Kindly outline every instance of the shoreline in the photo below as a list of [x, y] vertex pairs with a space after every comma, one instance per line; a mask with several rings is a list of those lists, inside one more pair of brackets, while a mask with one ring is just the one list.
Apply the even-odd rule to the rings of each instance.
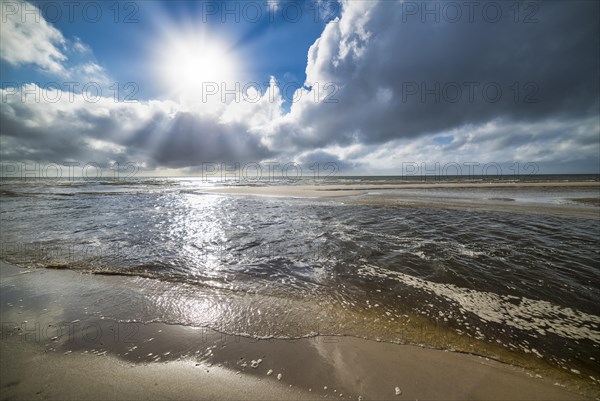
[[[51, 348], [27, 345], [20, 341], [2, 341], [0, 348], [2, 354], [0, 387], [4, 396], [10, 399], [30, 399], [36, 396], [45, 399], [257, 399], [342, 399], [387, 400], [391, 399], [472, 400], [582, 400], [591, 399], [569, 391], [550, 380], [521, 368], [473, 355], [385, 343], [347, 337], [336, 338], [320, 337], [290, 341], [240, 340], [233, 336], [225, 336], [218, 334], [203, 341], [199, 348], [202, 352], [213, 349], [210, 357], [191, 355], [153, 362], [134, 362], [124, 358], [111, 349], [94, 350], [72, 347], [67, 344]], [[191, 328], [153, 324], [142, 328], [140, 342], [135, 344], [149, 354], [170, 348], [169, 344], [155, 339], [150, 346], [148, 335], [167, 328], [171, 333]], [[258, 368], [253, 368], [251, 364], [259, 361]]]
[[[589, 399], [555, 384], [554, 380], [524, 369], [475, 355], [348, 337], [318, 336], [294, 340], [274, 339], [259, 340], [242, 336], [226, 335], [206, 328], [154, 323], [119, 322], [104, 318], [102, 314], [77, 312], [77, 304], [90, 280], [94, 286], [111, 286], [123, 277], [105, 277], [99, 280], [94, 276], [68, 271], [45, 270], [39, 273], [0, 263], [2, 333], [0, 386], [4, 397], [12, 399], [81, 399], [104, 398], [185, 399], [318, 399], [334, 397], [341, 399], [445, 399], [537, 399], [552, 400]], [[28, 282], [40, 279], [51, 293], [69, 281], [70, 292], [55, 291], [53, 298], [35, 301]], [[396, 386], [403, 393], [396, 397]]]
[[[538, 214], [569, 217], [600, 218], [600, 182], [535, 182], [513, 183], [440, 183], [370, 185], [366, 184], [314, 185], [259, 186], [233, 186], [196, 190], [197, 194], [206, 194], [236, 196], [248, 196], [314, 199], [350, 204], [382, 206], [417, 207], [464, 210], [518, 213], [519, 214]], [[559, 190], [563, 188], [585, 190], [584, 197], [578, 198], [566, 193], [562, 202], [522, 201], [503, 196], [491, 196], [487, 198], [470, 197], [465, 195], [459, 196], [449, 193], [444, 196], [410, 192], [416, 190], [442, 189], [453, 190], [494, 190], [511, 189], [519, 191], [547, 189]], [[595, 189], [599, 191], [596, 198], [588, 192]]]
[[336, 184], [310, 185], [262, 186], [250, 185], [228, 186], [204, 189], [200, 192], [213, 193], [236, 194], [249, 194], [271, 196], [299, 196], [303, 193], [305, 197], [318, 196], [350, 196], [363, 194], [369, 191], [410, 189], [472, 189], [481, 188], [485, 189], [510, 188], [572, 188], [576, 187], [587, 188], [600, 188], [600, 181], [573, 181], [571, 182], [523, 182], [465, 183], [415, 183], [393, 184]]

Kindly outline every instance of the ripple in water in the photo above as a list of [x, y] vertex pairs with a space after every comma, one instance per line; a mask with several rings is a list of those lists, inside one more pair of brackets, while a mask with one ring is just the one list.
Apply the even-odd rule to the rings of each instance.
[[262, 337], [299, 337], [320, 334], [346, 335], [463, 350], [513, 360], [529, 355], [558, 367], [597, 379], [600, 339], [599, 220], [423, 208], [348, 205], [337, 201], [223, 196], [196, 193], [197, 187], [182, 180], [145, 182], [56, 185], [3, 186], [0, 205], [2, 260], [26, 267], [70, 268], [102, 275], [123, 275], [132, 292], [119, 292], [120, 304], [107, 308], [116, 318], [143, 321], [158, 321], [210, 327], [230, 333]]

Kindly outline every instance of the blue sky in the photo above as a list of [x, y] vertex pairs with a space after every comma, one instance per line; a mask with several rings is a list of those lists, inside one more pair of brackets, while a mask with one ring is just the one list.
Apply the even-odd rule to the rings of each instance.
[[0, 65], [2, 84], [2, 109], [0, 113], [0, 158], [4, 161], [47, 163], [74, 161], [101, 164], [136, 162], [147, 174], [194, 174], [203, 163], [336, 163], [342, 173], [401, 174], [405, 165], [459, 164], [538, 165], [540, 173], [597, 173], [600, 169], [599, 73], [599, 3], [586, 1], [554, 2], [422, 2], [382, 0], [156, 1], [80, 2], [0, 0], [2, 14]]
[[[171, 1], [109, 2], [83, 1], [71, 4], [64, 2], [32, 1], [40, 10], [39, 15], [50, 22], [68, 38], [78, 38], [93, 51], [93, 59], [108, 71], [113, 80], [119, 82], [134, 81], [139, 84], [139, 100], [146, 100], [162, 96], [147, 65], [152, 62], [152, 45], [159, 40], [164, 29], [177, 29], [182, 26], [201, 26], [218, 36], [227, 37], [234, 48], [244, 50], [243, 68], [248, 74], [249, 80], [268, 84], [270, 76], [275, 76], [283, 84], [293, 88], [294, 84], [303, 85], [305, 78], [305, 69], [308, 49], [320, 35], [326, 23], [338, 16], [341, 8], [336, 2], [327, 2], [320, 5], [309, 2], [296, 2], [286, 8], [268, 6], [266, 2], [212, 1]], [[34, 65], [14, 67], [2, 60], [3, 80], [23, 82], [49, 79]], [[291, 88], [286, 93], [288, 100], [294, 95]], [[78, 62], [76, 55], [71, 55], [72, 63]]]

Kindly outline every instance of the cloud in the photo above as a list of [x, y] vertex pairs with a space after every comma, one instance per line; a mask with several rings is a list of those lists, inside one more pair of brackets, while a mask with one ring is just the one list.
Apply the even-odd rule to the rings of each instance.
[[91, 53], [91, 50], [89, 46], [82, 42], [80, 38], [76, 37], [72, 40], [71, 48], [76, 52], [83, 54], [87, 54]]
[[[270, 145], [275, 149], [300, 152], [317, 147], [343, 149], [357, 145], [364, 149], [379, 149], [371, 154], [371, 166], [379, 160], [379, 151], [391, 153], [396, 149], [410, 158], [431, 159], [430, 147], [421, 139], [457, 131], [464, 147], [445, 150], [455, 152], [454, 157], [465, 156], [486, 159], [493, 155], [501, 160], [521, 159], [540, 160], [575, 158], [579, 155], [598, 159], [600, 127], [589, 122], [597, 120], [599, 81], [597, 70], [599, 59], [597, 49], [599, 44], [598, 3], [589, 2], [571, 3], [555, 2], [542, 4], [536, 15], [536, 23], [515, 22], [509, 8], [503, 7], [504, 18], [494, 24], [482, 14], [475, 13], [472, 24], [465, 14], [461, 22], [444, 22], [443, 3], [431, 3], [428, 7], [439, 7], [439, 23], [432, 22], [436, 15], [429, 15], [428, 23], [423, 23], [424, 15], [406, 7], [404, 3], [346, 1], [341, 20], [330, 22], [308, 52], [306, 85], [316, 87], [331, 84], [335, 87], [335, 101], [327, 101], [325, 90], [317, 97], [303, 89], [300, 101], [292, 105], [290, 114], [278, 123], [278, 134], [270, 136]], [[476, 154], [464, 152], [468, 146], [478, 150]], [[423, 7], [423, 3], [407, 2], [416, 7]], [[411, 148], [411, 156], [402, 151]]]
[[[1, 4], [3, 23], [0, 38], [0, 58], [15, 66], [34, 65], [44, 72], [59, 78], [84, 83], [94, 82], [106, 86], [110, 85], [110, 81], [107, 71], [93, 59], [93, 54], [89, 46], [76, 37], [69, 39], [65, 38], [61, 32], [45, 20], [40, 9], [31, 3], [20, 0], [13, 1], [1, 0]], [[79, 62], [70, 62], [68, 55], [79, 56], [87, 56]]]
[[[37, 8], [30, 3], [19, 0], [14, 1], [2, 0], [0, 6], [2, 10], [2, 26], [0, 42], [0, 57], [12, 65], [17, 66], [32, 64], [45, 71], [58, 75], [62, 75], [66, 72], [63, 63], [67, 58], [63, 52], [67, 43], [61, 32], [46, 21]], [[25, 10], [34, 12], [25, 14]]]
[[[132, 162], [152, 168], [158, 167], [181, 168], [200, 165], [204, 162], [214, 162], [241, 163], [266, 159], [274, 155], [262, 143], [259, 135], [253, 133], [248, 122], [221, 122], [214, 115], [198, 113], [183, 109], [178, 104], [168, 101], [156, 101], [125, 103], [104, 96], [91, 102], [82, 95], [65, 92], [55, 89], [46, 96], [59, 100], [52, 102], [37, 102], [34, 96], [23, 97], [3, 88], [0, 93], [5, 102], [0, 114], [2, 129], [0, 156], [2, 160], [28, 160], [54, 162], [69, 159], [97, 163], [104, 166], [116, 161], [121, 163]], [[28, 84], [26, 89], [32, 92], [41, 90], [36, 84]]]
[[190, 112], [179, 112], [172, 118], [152, 123], [137, 131], [126, 143], [129, 148], [144, 149], [152, 162], [159, 166], [171, 168], [182, 168], [192, 166], [198, 166], [205, 162], [244, 163], [265, 159], [272, 156], [271, 152], [260, 143], [260, 138], [249, 132], [248, 126], [242, 123], [235, 123], [223, 124], [212, 118]]
[[[321, 36], [310, 49], [306, 71], [308, 84], [334, 82], [339, 89], [336, 95], [340, 102], [325, 104], [302, 102], [293, 106], [292, 111], [300, 125], [309, 120], [319, 126], [318, 132], [328, 133], [322, 141], [347, 143], [356, 140], [367, 143], [382, 143], [394, 138], [411, 137], [472, 124], [481, 124], [499, 117], [516, 121], [533, 121], [560, 116], [568, 118], [596, 115], [598, 108], [598, 38], [600, 34], [597, 22], [598, 4], [593, 2], [572, 3], [554, 2], [542, 6], [537, 16], [539, 24], [514, 23], [510, 16], [497, 23], [489, 23], [481, 18], [475, 23], [422, 23], [419, 15], [406, 20], [406, 8], [386, 2], [349, 2], [345, 4], [342, 20], [328, 24]], [[457, 88], [463, 93], [461, 99], [455, 103]], [[500, 88], [503, 92], [496, 102], [495, 88]], [[469, 95], [472, 87], [474, 93], [472, 102]]]
[[361, 145], [355, 148], [351, 157], [361, 163], [365, 169], [372, 171], [401, 171], [403, 165], [408, 163], [425, 164], [432, 168], [436, 164], [475, 162], [483, 164], [490, 163], [500, 163], [506, 165], [517, 163], [523, 166], [530, 162], [539, 165], [550, 165], [558, 163], [571, 163], [577, 161], [585, 161], [587, 171], [598, 171], [598, 132], [600, 132], [600, 123], [596, 117], [589, 117], [584, 120], [577, 119], [571, 120], [548, 119], [543, 122], [520, 123], [498, 120], [475, 126], [467, 126], [443, 132], [441, 135], [454, 138], [448, 143], [440, 143], [438, 134], [426, 135], [416, 138], [395, 139], [382, 145]]
[[[2, 126], [0, 154], [3, 160], [60, 160], [67, 159], [134, 161], [152, 168], [186, 169], [207, 162], [241, 162], [269, 160], [297, 161], [302, 164], [334, 162], [345, 170], [396, 173], [404, 162], [534, 162], [542, 164], [572, 163], [588, 170], [597, 170], [600, 149], [598, 51], [600, 33], [596, 18], [599, 6], [598, 2], [541, 2], [534, 15], [537, 22], [525, 23], [525, 9], [518, 15], [503, 2], [493, 2], [502, 8], [503, 17], [496, 23], [482, 13], [488, 2], [470, 16], [464, 7], [461, 21], [449, 22], [444, 3], [430, 2], [428, 7], [438, 7], [438, 15], [422, 14], [422, 2], [345, 1], [340, 18], [328, 23], [307, 54], [305, 87], [298, 90], [288, 114], [282, 108], [283, 101], [274, 76], [266, 93], [250, 93], [240, 101], [224, 103], [184, 105], [164, 100], [133, 103], [116, 103], [107, 97], [90, 104], [77, 93], [74, 100], [43, 104], [3, 91]], [[91, 50], [77, 38], [66, 41], [60, 32], [45, 22], [34, 27], [17, 27], [17, 31], [46, 29], [44, 40], [56, 49], [45, 56], [14, 56], [18, 49], [9, 50], [6, 57], [50, 69], [52, 59], [57, 74], [69, 74], [108, 81], [108, 72], [91, 59], [62, 70], [68, 61], [60, 49], [66, 46], [91, 57]]]

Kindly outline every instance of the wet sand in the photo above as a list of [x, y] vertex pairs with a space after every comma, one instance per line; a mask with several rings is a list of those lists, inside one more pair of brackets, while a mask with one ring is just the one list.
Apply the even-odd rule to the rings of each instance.
[[409, 189], [458, 189], [481, 188], [546, 188], [571, 187], [600, 188], [600, 182], [592, 182], [583, 181], [579, 182], [527, 182], [509, 183], [505, 182], [489, 183], [422, 183], [388, 184], [375, 185], [371, 184], [314, 185], [282, 186], [233, 186], [209, 189], [202, 191], [208, 193], [239, 194], [253, 195], [297, 197], [323, 197], [346, 196], [353, 196], [367, 193], [369, 191]]
[[227, 400], [260, 399], [268, 400], [321, 399], [316, 394], [312, 394], [297, 388], [290, 388], [277, 381], [260, 381], [256, 378], [245, 375], [239, 375], [228, 369], [211, 366], [209, 372], [205, 365], [200, 367], [189, 361], [174, 361], [167, 363], [137, 364], [127, 363], [112, 355], [100, 356], [75, 353], [70, 354], [47, 352], [19, 343], [15, 344], [2, 341], [0, 349], [2, 353], [0, 387], [0, 395], [1, 399], [20, 400], [45, 399], [50, 400], [173, 400], [177, 399], [194, 400]]
[[[530, 182], [508, 183], [504, 182], [492, 183], [418, 183], [373, 185], [367, 184], [265, 186], [235, 186], [207, 189], [200, 192], [236, 195], [265, 196], [271, 197], [328, 198], [342, 199], [346, 203], [386, 206], [420, 207], [505, 212], [531, 214], [542, 214], [560, 216], [585, 217], [600, 218], [600, 191], [599, 198], [565, 198], [566, 204], [545, 202], [518, 202], [510, 198], [494, 198], [482, 199], [466, 197], [432, 196], [412, 193], [408, 190], [438, 189], [484, 189], [512, 189], [516, 190], [539, 189], [581, 188], [587, 190], [600, 189], [600, 182], [583, 182]], [[407, 190], [404, 194], [401, 190]]]
[[[276, 339], [256, 339], [223, 334], [209, 329], [157, 323], [116, 322], [103, 317], [101, 313], [67, 313], [68, 307], [74, 308], [86, 294], [83, 282], [108, 289], [129, 277], [100, 277], [61, 270], [27, 270], [0, 263], [2, 335], [0, 345], [0, 386], [2, 399], [324, 399], [389, 399], [560, 400], [590, 399], [562, 386], [553, 379], [479, 356], [347, 337], [319, 336], [294, 340]], [[28, 283], [36, 280], [55, 290], [53, 298], [37, 299]], [[600, 390], [587, 388], [588, 396], [599, 396]], [[57, 291], [68, 281], [69, 291]]]

